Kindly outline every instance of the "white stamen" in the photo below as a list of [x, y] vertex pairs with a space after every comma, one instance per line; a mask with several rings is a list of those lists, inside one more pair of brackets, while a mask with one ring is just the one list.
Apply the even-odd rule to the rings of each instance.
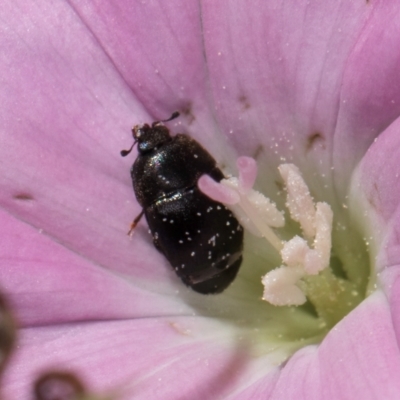
[[[249, 189], [246, 194], [241, 196], [241, 201], [243, 201], [243, 198], [247, 199], [251, 206], [254, 207], [257, 213], [257, 217], [262, 219], [264, 223], [271, 227], [275, 227], [276, 228], [284, 226], [285, 220], [282, 212], [279, 211], [274, 203], [269, 199], [259, 192], [252, 189]], [[239, 193], [241, 188], [239, 180], [233, 177], [231, 178], [222, 180], [221, 184], [227, 187], [235, 190]], [[240, 215], [243, 215], [243, 213], [240, 209], [241, 205], [238, 207], [231, 207], [236, 217], [240, 219]], [[248, 221], [248, 216], [243, 219]], [[262, 236], [259, 232], [256, 236]]]
[[256, 236], [265, 237], [279, 252], [284, 244], [273, 231], [271, 227], [280, 227], [284, 225], [284, 220], [283, 213], [279, 212], [274, 203], [258, 192], [254, 191], [251, 187], [254, 183], [257, 172], [257, 166], [253, 159], [246, 157], [240, 157], [237, 162], [239, 173], [239, 179], [236, 178], [224, 179], [219, 183], [214, 181], [211, 177], [204, 175], [198, 180], [198, 186], [202, 192], [211, 198], [224, 204], [233, 212], [243, 226]]
[[314, 248], [318, 254], [322, 261], [323, 269], [329, 265], [330, 257], [331, 246], [332, 246], [331, 240], [331, 236], [333, 220], [333, 214], [332, 210], [328, 204], [323, 202], [319, 202], [316, 206], [316, 235], [314, 241]]
[[303, 238], [296, 236], [285, 243], [283, 249], [281, 250], [281, 254], [284, 265], [285, 263], [289, 267], [294, 267], [299, 266], [304, 264], [305, 257], [309, 250], [307, 242]]
[[[311, 248], [306, 240], [297, 236], [285, 243], [280, 253], [283, 261], [288, 267], [283, 266], [268, 273], [263, 277], [262, 282], [268, 282], [264, 289], [264, 299], [275, 305], [284, 305], [284, 299], [290, 289], [298, 294], [299, 289], [296, 285], [297, 281], [306, 275], [316, 275], [329, 266], [331, 245], [331, 235], [333, 216], [332, 210], [328, 204], [320, 202], [315, 205], [307, 187], [296, 166], [290, 164], [280, 165], [279, 170], [285, 182], [288, 195], [286, 204], [293, 219], [299, 222], [305, 236], [308, 240], [313, 241], [313, 248]], [[300, 301], [301, 297], [296, 294], [296, 299], [299, 303], [294, 303], [292, 298], [288, 296], [286, 305], [302, 305], [306, 300], [304, 295], [302, 304]], [[275, 295], [280, 280], [283, 288], [281, 298]], [[271, 286], [271, 279], [275, 279], [274, 286]], [[268, 295], [269, 290], [273, 290], [273, 295]], [[289, 279], [290, 273], [294, 276]]]
[[227, 188], [236, 190], [240, 197], [240, 201], [236, 204], [228, 205], [243, 226], [253, 234], [259, 237], [264, 237], [279, 251], [282, 247], [283, 243], [275, 234], [270, 227], [282, 227], [284, 224], [284, 218], [282, 213], [276, 209], [276, 205], [260, 193], [250, 188], [246, 195], [242, 193], [239, 181], [237, 178], [229, 178], [221, 181], [220, 183]]
[[263, 300], [265, 300], [274, 305], [279, 306], [301, 305], [306, 301], [306, 297], [300, 288], [296, 284], [300, 278], [304, 277], [304, 273], [300, 267], [281, 267], [271, 271], [262, 278], [262, 282], [264, 286]]
[[314, 203], [307, 186], [303, 179], [299, 170], [294, 164], [283, 164], [278, 167], [278, 169], [285, 183], [287, 191], [287, 200], [286, 205], [290, 212], [291, 218], [299, 223], [306, 238], [311, 240], [315, 235], [315, 210]]
[[297, 285], [301, 279], [308, 275], [316, 275], [329, 266], [331, 246], [331, 237], [333, 214], [329, 204], [320, 202], [315, 204], [307, 186], [298, 168], [292, 164], [282, 164], [278, 168], [284, 181], [287, 192], [287, 205], [291, 218], [300, 224], [304, 237], [296, 236], [284, 243], [275, 233], [272, 228], [279, 228], [284, 226], [285, 221], [283, 213], [277, 209], [276, 205], [263, 195], [252, 189], [256, 177], [257, 169], [255, 161], [246, 157], [240, 157], [237, 162], [239, 173], [239, 178], [223, 179], [219, 184], [207, 176], [202, 176], [198, 184], [200, 189], [207, 195], [215, 200], [225, 204], [235, 215], [243, 226], [254, 235], [266, 238], [272, 246], [276, 248], [282, 257], [283, 265], [267, 273], [262, 279], [264, 286], [263, 299], [276, 306], [289, 305], [301, 305], [306, 301], [306, 297], [301, 288]]

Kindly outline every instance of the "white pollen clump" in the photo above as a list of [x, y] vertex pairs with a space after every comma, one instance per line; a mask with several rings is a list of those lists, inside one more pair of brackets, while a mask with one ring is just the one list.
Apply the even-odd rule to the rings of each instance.
[[306, 300], [306, 296], [298, 285], [299, 281], [307, 275], [316, 275], [329, 266], [331, 247], [331, 235], [333, 219], [333, 214], [329, 204], [322, 202], [314, 202], [307, 185], [303, 179], [298, 168], [292, 164], [283, 164], [278, 167], [286, 188], [287, 196], [286, 204], [291, 218], [300, 224], [304, 237], [296, 236], [286, 242], [281, 240], [275, 233], [272, 228], [280, 228], [284, 226], [285, 221], [283, 212], [279, 211], [274, 203], [262, 194], [252, 189], [257, 173], [256, 161], [248, 157], [240, 157], [237, 161], [239, 177], [234, 177], [217, 182], [207, 175], [203, 175], [198, 181], [198, 185], [201, 191], [211, 198], [223, 204], [233, 212], [241, 224], [251, 233], [259, 237], [263, 237], [280, 253], [282, 260], [282, 265], [266, 274], [262, 279], [264, 287], [263, 299], [277, 306], [302, 305]]
[[302, 238], [296, 235], [294, 238], [285, 243], [280, 253], [281, 254], [283, 263], [290, 267], [295, 267], [300, 264], [303, 264], [307, 253], [309, 249], [307, 242]]
[[306, 297], [300, 288], [296, 284], [304, 275], [304, 274], [300, 267], [281, 267], [271, 271], [262, 278], [262, 282], [264, 286], [264, 290], [263, 299], [276, 306], [295, 305], [300, 305], [305, 303]]

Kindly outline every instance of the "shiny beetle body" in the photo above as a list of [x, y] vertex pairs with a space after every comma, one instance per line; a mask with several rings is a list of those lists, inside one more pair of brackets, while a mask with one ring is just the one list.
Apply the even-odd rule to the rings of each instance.
[[[224, 178], [213, 157], [197, 142], [184, 133], [171, 137], [169, 130], [160, 122], [154, 122], [151, 126], [147, 124], [135, 126], [132, 131], [135, 141], [138, 145], [138, 155], [131, 169], [131, 176], [136, 197], [143, 210], [133, 223], [132, 230], [144, 212], [156, 248], [163, 253], [183, 282], [197, 292], [204, 294], [219, 293], [226, 289], [235, 278], [242, 261], [243, 237], [243, 229], [233, 214], [222, 204], [211, 200], [198, 189], [197, 182], [202, 174], [207, 174], [217, 181]], [[179, 113], [174, 113], [170, 119], [177, 117]], [[129, 151], [123, 151], [121, 155], [126, 155]]]

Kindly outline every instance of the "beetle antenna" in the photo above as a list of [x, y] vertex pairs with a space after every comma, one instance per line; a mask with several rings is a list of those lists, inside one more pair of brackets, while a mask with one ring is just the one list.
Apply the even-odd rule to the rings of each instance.
[[158, 122], [168, 122], [178, 117], [179, 117], [180, 113], [177, 111], [173, 112], [172, 114], [168, 119], [160, 121]]
[[122, 157], [124, 157], [128, 155], [132, 150], [134, 146], [137, 142], [136, 139], [129, 150], [121, 150], [120, 153]]
[[154, 127], [161, 123], [168, 122], [178, 117], [181, 114], [177, 111], [173, 112], [171, 116], [167, 119], [165, 120], [155, 121], [152, 123], [152, 127]]

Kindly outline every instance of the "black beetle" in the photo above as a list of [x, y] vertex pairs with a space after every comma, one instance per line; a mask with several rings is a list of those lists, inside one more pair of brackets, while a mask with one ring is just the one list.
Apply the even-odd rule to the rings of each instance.
[[142, 212], [136, 217], [131, 226], [131, 232], [144, 214], [148, 223], [155, 247], [163, 253], [184, 283], [197, 292], [204, 294], [219, 293], [226, 289], [235, 278], [242, 262], [243, 236], [243, 229], [233, 214], [222, 204], [211, 200], [198, 189], [197, 180], [204, 174], [208, 174], [218, 182], [225, 177], [217, 166], [214, 158], [196, 141], [185, 134], [178, 134], [172, 138], [167, 127], [162, 124], [177, 117], [180, 113], [176, 112], [167, 120], [153, 122], [151, 126], [147, 124], [137, 125], [132, 129], [134, 143], [130, 149], [121, 151], [121, 155], [125, 156], [130, 153], [134, 145], [138, 142], [138, 155], [131, 169], [131, 175], [134, 191], [138, 202], [143, 208]]

